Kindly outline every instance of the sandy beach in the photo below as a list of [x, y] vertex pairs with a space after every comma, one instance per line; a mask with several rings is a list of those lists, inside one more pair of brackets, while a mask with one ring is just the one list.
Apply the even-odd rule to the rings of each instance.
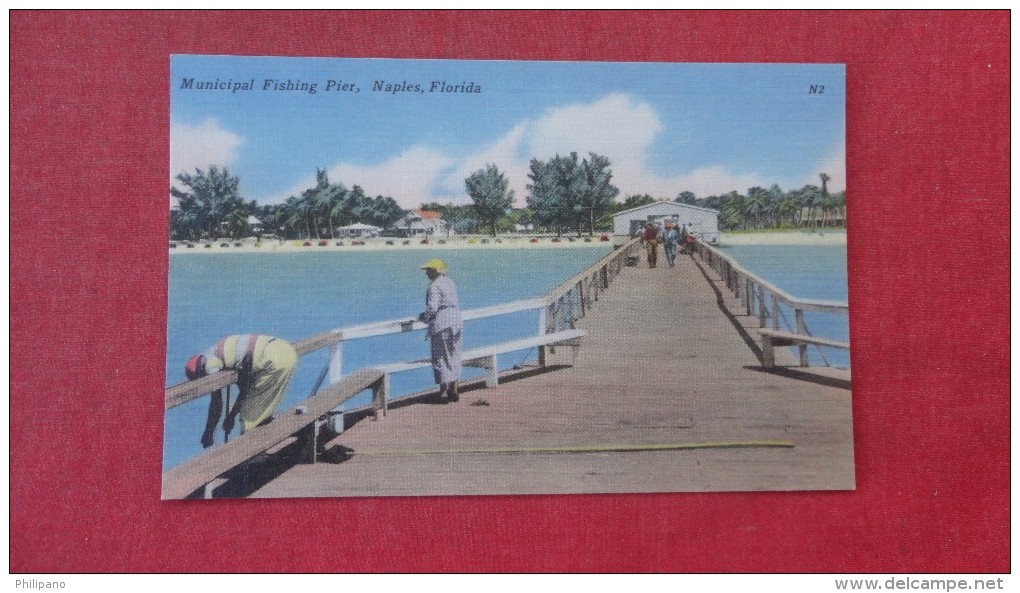
[[[600, 234], [593, 237], [561, 237], [557, 242], [553, 236], [534, 237], [505, 235], [496, 238], [475, 236], [457, 236], [446, 239], [431, 240], [425, 244], [419, 239], [390, 238], [301, 240], [264, 240], [260, 243], [253, 238], [237, 240], [219, 239], [212, 241], [170, 241], [170, 254], [249, 253], [286, 253], [369, 250], [408, 250], [479, 249], [537, 249], [591, 247], [611, 243], [618, 245], [627, 241], [627, 237], [610, 235], [607, 241], [602, 241]], [[842, 231], [818, 231], [797, 230], [785, 232], [740, 233], [720, 233], [720, 245], [846, 245], [846, 233]]]
[[826, 230], [821, 232], [806, 230], [794, 230], [782, 232], [740, 233], [733, 233], [721, 232], [720, 241], [721, 246], [742, 245], [846, 245], [846, 232], [841, 230]]
[[556, 242], [553, 237], [539, 237], [533, 242], [531, 236], [470, 237], [466, 236], [423, 242], [419, 239], [390, 238], [301, 240], [264, 240], [260, 243], [252, 238], [238, 240], [220, 239], [213, 241], [175, 241], [170, 243], [170, 254], [251, 253], [287, 253], [345, 251], [397, 250], [492, 249], [544, 249], [606, 246], [611, 243], [622, 244], [627, 238], [609, 236], [607, 241], [602, 241], [597, 234], [595, 237], [562, 237]]

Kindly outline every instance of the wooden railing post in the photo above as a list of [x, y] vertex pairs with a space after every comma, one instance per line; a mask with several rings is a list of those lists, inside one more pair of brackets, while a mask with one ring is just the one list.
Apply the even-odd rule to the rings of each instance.
[[[796, 333], [799, 335], [805, 335], [807, 332], [803, 309], [798, 308], [795, 310], [796, 318]], [[800, 367], [808, 367], [807, 344], [800, 344], [798, 346], [800, 357]]]
[[[568, 326], [573, 330], [578, 320], [586, 315], [603, 290], [622, 272], [627, 257], [640, 250], [639, 241], [631, 240], [549, 293], [545, 297], [464, 311], [465, 320], [538, 309], [538, 335], [560, 331]], [[335, 432], [343, 431], [343, 406], [356, 392], [345, 395], [341, 400], [333, 402], [337, 389], [358, 384], [371, 369], [356, 371], [345, 378], [343, 364], [343, 341], [423, 330], [425, 325], [414, 319], [406, 318], [334, 329], [295, 342], [294, 347], [299, 357], [321, 349], [328, 349], [327, 367], [320, 377], [328, 377], [329, 387], [305, 400], [310, 414], [317, 414], [304, 424], [315, 441], [315, 431], [325, 422], [335, 423]], [[170, 410], [221, 388], [237, 383], [237, 371], [222, 371], [210, 376], [172, 386], [165, 390], [165, 409]], [[363, 386], [372, 391], [372, 410], [374, 418], [386, 414], [391, 388], [388, 373]], [[260, 446], [248, 436], [231, 443], [232, 451]], [[186, 493], [166, 488], [167, 478], [165, 474], [164, 495], [181, 498], [203, 484], [198, 484]], [[207, 468], [201, 467], [207, 456], [202, 456], [202, 461], [191, 460], [183, 471], [192, 471], [194, 467], [206, 472]], [[171, 469], [169, 480], [181, 473]], [[281, 421], [272, 423], [276, 430], [282, 427]]]
[[574, 321], [575, 317], [574, 304], [576, 286], [570, 289], [566, 294], [567, 301], [566, 318], [566, 322], [571, 329], [574, 329]]
[[342, 376], [342, 340], [339, 340], [331, 345], [329, 351], [329, 380], [330, 384], [335, 384], [341, 380]]
[[772, 329], [776, 330], [780, 330], [780, 325], [779, 316], [780, 318], [779, 301], [778, 296], [774, 293], [772, 293], [771, 303], [772, 317]]
[[[759, 328], [762, 328], [766, 326], [766, 308], [764, 292], [764, 287], [759, 285], [758, 288], [759, 312]], [[773, 293], [773, 303], [775, 303], [775, 296]]]
[[[780, 332], [781, 318], [780, 301], [796, 312], [796, 329], [792, 330], [806, 338], [811, 336], [808, 332], [804, 315], [805, 311], [815, 311], [848, 315], [848, 305], [843, 302], [797, 298], [745, 269], [730, 257], [705, 244], [699, 243], [694, 247], [704, 263], [716, 273], [719, 282], [725, 282], [728, 289], [735, 290], [750, 315], [754, 309], [754, 299], [758, 298], [758, 314], [760, 327], [765, 329], [769, 312], [772, 318], [771, 329]], [[825, 340], [815, 337], [798, 344], [801, 366], [809, 366], [807, 348], [810, 342], [817, 346]], [[771, 296], [771, 312], [767, 311], [766, 292]], [[842, 343], [834, 342], [834, 347], [845, 347]]]
[[745, 284], [744, 288], [745, 296], [745, 314], [749, 316], [752, 314], [754, 300], [757, 296], [754, 290], [754, 284], [750, 277], [745, 277]]

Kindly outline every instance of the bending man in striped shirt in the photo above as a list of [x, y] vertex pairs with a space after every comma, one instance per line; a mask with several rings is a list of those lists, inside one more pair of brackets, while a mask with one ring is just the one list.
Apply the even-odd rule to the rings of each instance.
[[236, 417], [240, 415], [242, 433], [270, 420], [285, 395], [297, 364], [298, 357], [293, 347], [284, 340], [270, 336], [255, 334], [243, 334], [224, 337], [205, 353], [193, 356], [186, 364], [185, 372], [190, 381], [225, 369], [237, 370], [239, 394], [233, 406], [223, 402], [223, 390], [212, 392], [205, 429], [201, 438], [201, 443], [206, 449], [213, 444], [215, 428], [222, 414], [224, 434], [228, 435], [232, 431]]

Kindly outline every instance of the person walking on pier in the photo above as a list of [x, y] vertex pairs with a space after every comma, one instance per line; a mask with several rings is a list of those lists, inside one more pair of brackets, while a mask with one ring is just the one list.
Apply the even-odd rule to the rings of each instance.
[[222, 414], [225, 439], [233, 429], [236, 417], [240, 414], [242, 433], [270, 420], [285, 395], [296, 368], [298, 357], [292, 345], [284, 340], [270, 336], [255, 334], [244, 334], [224, 337], [205, 353], [193, 356], [186, 364], [185, 372], [188, 379], [193, 380], [225, 369], [237, 371], [239, 394], [233, 406], [229, 406], [229, 391], [225, 399], [221, 390], [212, 392], [205, 429], [201, 438], [201, 443], [205, 449], [213, 445], [215, 428]]
[[687, 231], [686, 225], [684, 225], [680, 235], [681, 249], [681, 253], [688, 254], [693, 254], [694, 250], [695, 236]]
[[657, 247], [659, 240], [658, 232], [655, 226], [649, 222], [646, 226], [644, 233], [642, 235], [642, 242], [646, 250], [647, 256], [647, 260], [649, 268], [655, 268], [657, 263]]
[[439, 385], [439, 399], [445, 403], [459, 401], [458, 382], [461, 374], [462, 338], [462, 320], [456, 288], [452, 280], [448, 277], [446, 263], [439, 259], [434, 259], [421, 266], [430, 281], [426, 296], [426, 310], [419, 315], [418, 320], [428, 324], [427, 336], [431, 341], [431, 356], [435, 382]]
[[670, 223], [666, 223], [665, 242], [664, 249], [669, 267], [674, 267], [678, 247], [680, 243], [680, 236], [674, 224]]

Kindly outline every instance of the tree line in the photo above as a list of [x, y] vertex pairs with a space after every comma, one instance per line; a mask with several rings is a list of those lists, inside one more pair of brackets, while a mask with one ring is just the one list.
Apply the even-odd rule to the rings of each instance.
[[527, 184], [526, 209], [514, 209], [515, 193], [509, 186], [509, 181], [496, 165], [490, 164], [468, 176], [464, 183], [472, 204], [459, 206], [430, 203], [422, 204], [422, 209], [435, 209], [458, 232], [478, 232], [483, 230], [494, 236], [500, 231], [513, 230], [517, 224], [530, 224], [539, 229], [556, 232], [558, 236], [566, 231], [595, 233], [604, 214], [610, 210], [620, 190], [611, 183], [612, 174], [608, 157], [592, 153], [580, 161], [575, 151], [566, 156], [557, 155], [545, 161], [535, 158], [531, 158]]
[[[317, 169], [315, 185], [277, 205], [259, 205], [241, 198], [238, 192], [239, 178], [214, 165], [206, 171], [196, 169], [195, 173], [181, 173], [175, 177], [184, 189], [171, 187], [170, 194], [178, 200], [178, 207], [171, 211], [171, 238], [179, 240], [227, 236], [233, 238], [253, 234], [247, 219], [253, 215], [268, 229], [285, 238], [334, 238], [339, 227], [359, 222], [390, 230], [406, 213], [391, 196], [368, 197], [358, 184], [349, 189], [341, 183], [332, 183], [324, 169]], [[527, 210], [514, 210], [515, 195], [505, 174], [493, 163], [470, 174], [465, 180], [465, 189], [473, 203], [459, 206], [424, 203], [421, 209], [438, 211], [451, 230], [460, 233], [488, 232], [494, 236], [500, 231], [513, 230], [515, 223], [532, 224], [561, 233], [567, 230], [595, 232], [600, 219], [611, 206], [619, 190], [610, 183], [612, 177], [609, 158], [592, 153], [579, 161], [576, 152], [564, 157], [558, 155], [547, 161], [532, 158]]]
[[846, 190], [831, 194], [826, 186], [832, 178], [825, 172], [819, 174], [821, 186], [807, 184], [798, 189], [785, 191], [776, 183], [767, 188], [757, 186], [749, 188], [745, 195], [733, 190], [726, 194], [697, 198], [690, 192], [680, 192], [675, 201], [718, 210], [720, 230], [752, 230], [809, 227], [840, 227], [845, 226]]
[[[840, 227], [845, 226], [846, 190], [835, 193], [828, 192], [827, 183], [832, 179], [827, 173], [820, 173], [821, 187], [809, 183], [796, 190], [784, 191], [777, 183], [765, 188], [758, 186], [750, 187], [744, 195], [734, 190], [727, 193], [699, 198], [691, 191], [682, 191], [674, 198], [676, 202], [719, 211], [719, 225], [721, 230], [756, 230], [810, 227]], [[620, 212], [660, 201], [649, 194], [629, 195], [624, 201], [613, 205], [603, 224], [611, 224], [611, 216]]]
[[[575, 152], [545, 160], [531, 158], [525, 208], [513, 208], [516, 197], [505, 174], [493, 163], [468, 175], [464, 186], [472, 204], [421, 203], [421, 210], [438, 211], [450, 230], [459, 234], [511, 232], [519, 225], [532, 225], [537, 232], [590, 234], [613, 229], [613, 214], [659, 200], [647, 194], [630, 195], [621, 202], [614, 201], [621, 191], [613, 185], [610, 159], [592, 152], [581, 160]], [[253, 234], [248, 220], [251, 215], [260, 220], [265, 230], [287, 238], [334, 238], [339, 228], [354, 223], [370, 224], [390, 231], [407, 212], [390, 196], [369, 197], [361, 186], [330, 182], [325, 169], [317, 169], [315, 184], [282, 204], [262, 205], [242, 199], [238, 192], [239, 178], [214, 165], [207, 170], [179, 174], [176, 178], [185, 189], [170, 188], [171, 195], [178, 199], [178, 208], [171, 211], [171, 239], [194, 240], [219, 236], [241, 237]], [[673, 201], [718, 210], [721, 230], [753, 230], [810, 226], [843, 226], [846, 200], [845, 191], [830, 193], [827, 188], [830, 175], [820, 173], [821, 187], [811, 184], [786, 192], [777, 185], [748, 188], [746, 195], [733, 191], [701, 198], [689, 191], [681, 191]]]
[[348, 189], [343, 183], [331, 183], [325, 169], [316, 169], [316, 185], [305, 190], [298, 196], [291, 196], [281, 205], [269, 207], [265, 214], [287, 238], [336, 238], [337, 229], [357, 222], [384, 228], [390, 227], [404, 216], [405, 212], [392, 197], [384, 196], [369, 197], [359, 184]]
[[357, 222], [388, 228], [402, 218], [405, 212], [391, 196], [369, 197], [358, 184], [348, 189], [343, 183], [331, 183], [325, 170], [317, 169], [315, 185], [294, 196], [290, 196], [283, 204], [259, 205], [254, 201], [246, 201], [238, 194], [239, 178], [231, 175], [228, 170], [212, 165], [206, 172], [199, 169], [193, 174], [181, 173], [176, 178], [185, 189], [171, 187], [170, 194], [178, 200], [178, 207], [170, 212], [171, 239], [184, 240], [219, 237], [237, 238], [254, 235], [254, 230], [248, 220], [252, 215], [261, 222], [264, 230], [288, 239], [334, 238], [338, 228]]

